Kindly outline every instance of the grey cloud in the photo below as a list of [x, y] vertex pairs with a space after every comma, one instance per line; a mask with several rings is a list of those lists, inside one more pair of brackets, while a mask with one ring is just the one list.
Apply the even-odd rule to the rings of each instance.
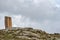
[[[37, 14], [39, 18], [40, 16], [41, 18], [41, 14], [43, 16], [47, 16], [47, 17], [51, 16], [54, 12], [55, 13], [54, 9], [52, 7], [54, 6], [50, 5], [51, 4], [45, 1], [43, 4], [43, 2], [38, 5], [40, 6], [36, 7], [36, 5], [34, 5], [32, 1], [30, 1], [26, 0], [22, 3], [16, 0], [7, 0], [9, 1], [5, 0], [7, 1], [1, 0], [0, 3], [0, 8], [1, 12], [10, 12], [10, 14], [17, 14], [15, 15], [20, 14], [21, 14], [27, 16], [34, 17], [38, 17], [36, 16]], [[26, 7], [25, 8], [25, 6], [26, 6]], [[27, 14], [28, 15], [26, 15], [26, 14]], [[49, 16], [48, 16], [48, 15], [49, 15]]]
[[[55, 3], [51, 0], [42, 0], [44, 1], [40, 0], [41, 1], [43, 2], [35, 3], [34, 4], [34, 0], [0, 0], [0, 14], [7, 15], [21, 15], [31, 18], [31, 20], [34, 20], [42, 25], [42, 26], [45, 26], [43, 21], [47, 20], [51, 22], [46, 25], [47, 27], [46, 28], [44, 27], [43, 28], [48, 30], [49, 32], [52, 27], [54, 27], [52, 28], [56, 27], [58, 29], [56, 26], [57, 26], [57, 25], [60, 24], [60, 22], [59, 22], [60, 20], [60, 13], [59, 15], [60, 11], [60, 8], [58, 8], [54, 5], [57, 3]], [[58, 22], [58, 24], [56, 24], [54, 23]], [[60, 25], [59, 25], [58, 28], [60, 26]], [[40, 26], [40, 25], [39, 24], [39, 26]], [[51, 25], [52, 25], [52, 26], [51, 27]], [[56, 29], [54, 29], [54, 30], [55, 30]], [[54, 26], [54, 25], [55, 25], [55, 26]], [[57, 31], [58, 31], [58, 30], [57, 30]], [[60, 32], [60, 31], [59, 31], [59, 32]]]

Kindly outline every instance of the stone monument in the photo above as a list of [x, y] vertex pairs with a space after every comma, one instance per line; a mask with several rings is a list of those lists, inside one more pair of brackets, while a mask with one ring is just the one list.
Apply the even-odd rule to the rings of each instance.
[[5, 16], [5, 29], [11, 29], [12, 27], [12, 21], [11, 17], [7, 16]]

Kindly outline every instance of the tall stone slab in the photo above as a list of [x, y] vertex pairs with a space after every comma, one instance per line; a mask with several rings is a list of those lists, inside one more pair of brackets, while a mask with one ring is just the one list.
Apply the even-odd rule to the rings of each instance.
[[5, 16], [5, 29], [11, 29], [12, 27], [12, 21], [11, 17]]

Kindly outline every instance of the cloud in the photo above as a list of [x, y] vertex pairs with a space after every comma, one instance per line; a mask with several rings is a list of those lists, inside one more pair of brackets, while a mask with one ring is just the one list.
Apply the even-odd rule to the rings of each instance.
[[[45, 31], [47, 31], [47, 32], [60, 32], [59, 30], [56, 31], [56, 27], [57, 29], [60, 29], [59, 26], [60, 26], [60, 4], [56, 2], [56, 0], [0, 0], [0, 15], [2, 19], [1, 19], [1, 21], [5, 19], [3, 19], [4, 18], [4, 16], [8, 15], [7, 16], [11, 16], [13, 20], [13, 26], [22, 26], [23, 27], [23, 26], [33, 26], [34, 28], [40, 28], [40, 29], [44, 29]], [[2, 26], [2, 24], [3, 24], [4, 27], [4, 24], [1, 22], [2, 23], [1, 26]], [[53, 29], [52, 29], [53, 26]], [[3, 16], [3, 17], [2, 17]], [[58, 27], [57, 26], [58, 26]], [[53, 31], [52, 31], [53, 30]]]

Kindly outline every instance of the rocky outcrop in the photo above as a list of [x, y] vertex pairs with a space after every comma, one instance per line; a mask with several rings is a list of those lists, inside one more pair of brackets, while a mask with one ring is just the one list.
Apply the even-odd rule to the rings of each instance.
[[56, 34], [51, 34], [47, 33], [44, 31], [31, 28], [13, 28], [10, 30], [5, 30], [7, 29], [1, 30], [0, 31], [0, 40], [60, 40], [60, 34], [56, 33], [58, 34], [54, 33]]

